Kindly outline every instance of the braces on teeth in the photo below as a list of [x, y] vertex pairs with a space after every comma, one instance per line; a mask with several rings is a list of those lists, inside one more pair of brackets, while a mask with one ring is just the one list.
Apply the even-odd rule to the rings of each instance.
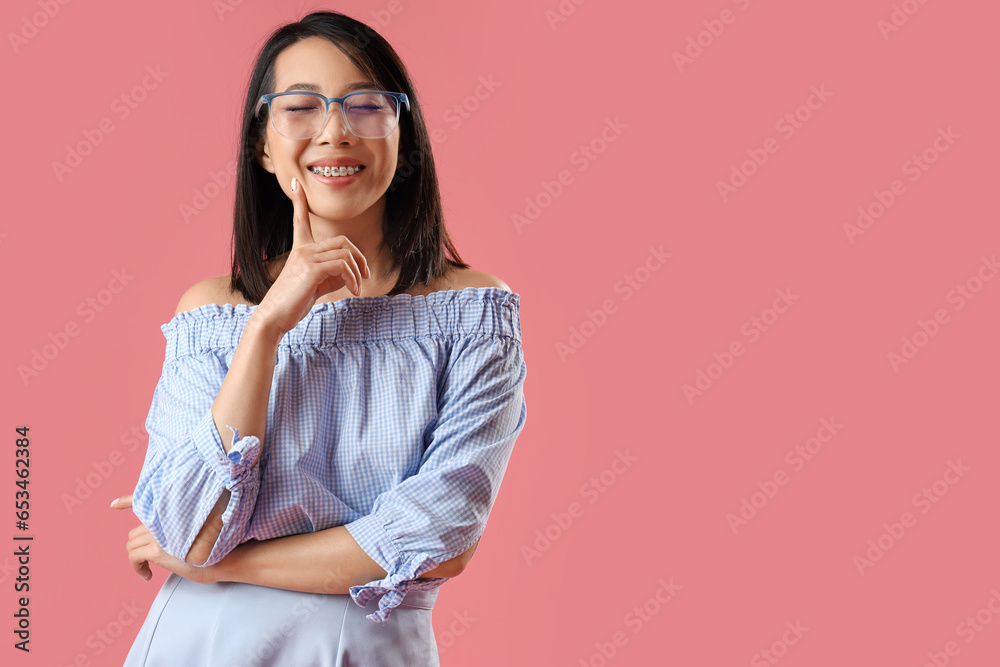
[[326, 176], [343, 176], [352, 175], [362, 170], [365, 166], [361, 165], [356, 165], [358, 166], [344, 167], [314, 167], [310, 169], [314, 173]]

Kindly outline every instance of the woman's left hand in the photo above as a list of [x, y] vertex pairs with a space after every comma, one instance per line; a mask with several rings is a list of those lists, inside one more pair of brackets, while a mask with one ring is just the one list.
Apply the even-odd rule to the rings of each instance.
[[[197, 583], [215, 583], [215, 566], [198, 567], [181, 560], [164, 551], [147, 527], [141, 523], [129, 532], [126, 547], [132, 567], [147, 582], [153, 577], [149, 564], [154, 563], [173, 573]], [[112, 508], [120, 510], [132, 508], [132, 494], [118, 498], [112, 502]]]

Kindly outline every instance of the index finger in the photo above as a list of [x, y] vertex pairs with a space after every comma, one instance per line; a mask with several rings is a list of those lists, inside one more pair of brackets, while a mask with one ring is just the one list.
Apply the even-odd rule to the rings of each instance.
[[132, 502], [133, 495], [129, 494], [115, 499], [111, 502], [111, 507], [117, 509], [125, 509], [133, 507]]
[[313, 243], [314, 239], [311, 233], [311, 229], [308, 212], [308, 206], [303, 184], [293, 177], [291, 185], [293, 191], [290, 197], [293, 203], [293, 233], [292, 248], [294, 248]]

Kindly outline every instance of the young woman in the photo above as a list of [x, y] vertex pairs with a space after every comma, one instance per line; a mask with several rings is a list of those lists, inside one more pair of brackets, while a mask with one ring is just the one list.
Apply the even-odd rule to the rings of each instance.
[[134, 570], [149, 581], [152, 562], [170, 571], [127, 657], [126, 666], [438, 665], [430, 614], [440, 585], [461, 572], [477, 547], [526, 413], [518, 295], [495, 276], [472, 270], [460, 259], [445, 229], [428, 135], [409, 76], [393, 49], [372, 29], [339, 13], [317, 12], [275, 31], [262, 49], [250, 80], [244, 113], [236, 197], [232, 274], [198, 283], [182, 296], [173, 318], [161, 328], [167, 341], [164, 365], [146, 422], [150, 443], [135, 491], [111, 503], [118, 510], [131, 507], [143, 524], [130, 531], [127, 549]]

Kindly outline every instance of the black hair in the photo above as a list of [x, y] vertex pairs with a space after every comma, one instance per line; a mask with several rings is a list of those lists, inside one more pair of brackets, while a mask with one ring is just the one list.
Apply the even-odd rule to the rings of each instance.
[[410, 104], [409, 112], [403, 109], [400, 116], [400, 160], [388, 189], [382, 222], [382, 244], [388, 248], [392, 263], [386, 273], [400, 272], [389, 297], [444, 275], [451, 268], [470, 268], [460, 257], [446, 229], [430, 141], [415, 90], [404, 65], [386, 40], [366, 24], [334, 11], [318, 11], [278, 28], [261, 48], [247, 89], [240, 136], [240, 154], [237, 165], [232, 252], [231, 290], [240, 292], [251, 303], [260, 303], [273, 282], [264, 262], [291, 250], [293, 205], [274, 177], [257, 162], [257, 148], [266, 131], [267, 106], [255, 117], [254, 110], [261, 95], [274, 91], [276, 58], [286, 47], [315, 35], [329, 40], [343, 52], [353, 64], [382, 89], [406, 93]]

